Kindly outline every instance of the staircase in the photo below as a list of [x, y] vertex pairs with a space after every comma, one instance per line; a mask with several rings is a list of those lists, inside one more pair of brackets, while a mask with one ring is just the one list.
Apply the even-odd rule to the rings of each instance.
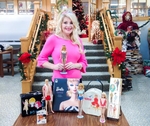
[[[87, 87], [94, 87], [101, 88], [100, 85], [100, 83], [96, 80], [100, 80], [103, 84], [104, 85], [103, 89], [104, 91], [108, 91], [109, 87], [109, 83], [108, 82], [110, 79], [110, 75], [108, 71], [108, 65], [106, 64], [106, 60], [105, 53], [102, 45], [84, 44], [84, 48], [86, 49], [86, 57], [88, 61], [88, 63], [87, 72], [82, 74], [82, 82], [85, 86], [86, 89], [87, 84], [91, 81], [92, 81], [90, 86]], [[34, 77], [34, 84], [33, 82], [32, 89], [33, 91], [37, 90], [41, 90], [43, 85], [44, 85], [44, 81], [45, 79], [49, 79], [50, 81], [52, 74], [52, 70], [44, 68], [41, 68], [37, 67], [36, 69], [36, 73]], [[52, 62], [52, 60], [50, 57], [50, 62]]]

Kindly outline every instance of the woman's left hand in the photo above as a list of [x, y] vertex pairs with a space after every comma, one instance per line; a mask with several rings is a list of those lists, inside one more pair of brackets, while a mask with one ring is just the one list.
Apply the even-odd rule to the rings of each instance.
[[81, 69], [82, 65], [79, 63], [75, 63], [69, 62], [65, 64], [65, 68], [66, 70], [77, 69]]
[[75, 64], [71, 62], [69, 62], [65, 64], [65, 68], [66, 70], [70, 70], [75, 68]]

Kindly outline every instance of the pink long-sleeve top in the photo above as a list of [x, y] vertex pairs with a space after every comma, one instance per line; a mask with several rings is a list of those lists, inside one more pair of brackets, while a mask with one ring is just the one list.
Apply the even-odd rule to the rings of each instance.
[[[71, 40], [67, 40], [60, 37], [56, 35], [51, 35], [47, 40], [43, 47], [43, 48], [40, 53], [37, 59], [38, 64], [36, 64], [40, 67], [42, 67], [43, 63], [47, 62], [49, 56], [52, 56], [53, 62], [54, 64], [61, 63], [61, 49], [64, 44], [66, 46], [67, 54], [67, 59], [66, 63], [69, 62], [76, 63], [80, 63], [82, 64], [82, 68], [80, 70], [78, 69], [66, 70], [67, 74], [61, 74], [59, 70], [53, 70], [52, 81], [54, 81], [54, 78], [82, 78], [81, 72], [85, 73], [86, 72], [87, 62], [85, 55], [85, 54], [80, 52], [78, 45], [74, 44], [73, 44]], [[84, 50], [84, 48], [81, 40], [79, 37], [83, 50]]]

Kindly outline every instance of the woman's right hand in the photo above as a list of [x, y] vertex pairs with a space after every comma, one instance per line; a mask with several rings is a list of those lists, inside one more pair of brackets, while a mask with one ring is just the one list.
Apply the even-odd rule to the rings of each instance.
[[56, 70], [62, 71], [64, 69], [64, 65], [61, 63], [57, 63], [59, 64], [55, 64], [53, 69]]

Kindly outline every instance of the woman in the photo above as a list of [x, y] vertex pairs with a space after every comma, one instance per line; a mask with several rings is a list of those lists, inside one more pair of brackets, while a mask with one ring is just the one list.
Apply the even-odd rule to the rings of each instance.
[[59, 110], [61, 110], [67, 112], [78, 112], [79, 111], [78, 108], [79, 107], [78, 100], [77, 95], [78, 97], [77, 91], [79, 83], [79, 79], [67, 79], [67, 85], [68, 87], [67, 96], [71, 97], [69, 99], [60, 103]]
[[[44, 46], [39, 55], [37, 59], [38, 63], [38, 66], [43, 67], [50, 69], [54, 70], [53, 71], [52, 81], [54, 81], [55, 78], [75, 78], [82, 79], [81, 72], [86, 72], [87, 62], [84, 52], [84, 48], [81, 40], [78, 35], [79, 31], [79, 28], [78, 21], [75, 15], [72, 11], [66, 10], [61, 13], [60, 13], [59, 17], [57, 21], [56, 33], [48, 37]], [[65, 45], [67, 53], [66, 54], [66, 63], [64, 64], [62, 63], [61, 54], [61, 50], [64, 45]], [[51, 63], [48, 61], [48, 57], [52, 55], [53, 63]], [[66, 74], [62, 74], [62, 72], [65, 68]]]

